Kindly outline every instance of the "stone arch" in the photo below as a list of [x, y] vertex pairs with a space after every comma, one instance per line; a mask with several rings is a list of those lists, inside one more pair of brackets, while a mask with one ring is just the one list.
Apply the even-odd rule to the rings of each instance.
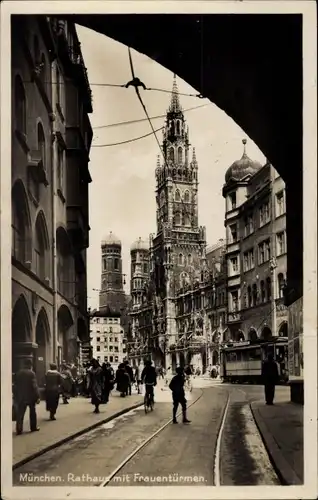
[[45, 382], [45, 375], [47, 368], [47, 363], [48, 353], [47, 351], [50, 340], [50, 328], [46, 310], [42, 307], [37, 317], [35, 333], [35, 340], [37, 345], [37, 349], [35, 355], [35, 366], [34, 366], [39, 386], [43, 386]]
[[278, 331], [278, 336], [283, 337], [288, 337], [288, 325], [287, 321], [283, 321], [280, 325]]
[[257, 340], [258, 337], [255, 328], [251, 327], [248, 334], [248, 337], [250, 341], [254, 341]]
[[272, 337], [272, 333], [270, 328], [268, 326], [264, 326], [261, 333], [261, 339], [266, 340], [270, 339]]
[[32, 245], [31, 228], [31, 220], [27, 195], [22, 179], [18, 179], [13, 186], [11, 195], [12, 211], [12, 255], [23, 264], [29, 262], [31, 267], [31, 249]]
[[77, 335], [79, 339], [81, 342], [85, 342], [87, 340], [88, 336], [88, 329], [87, 324], [84, 319], [80, 317], [77, 321]]
[[15, 374], [23, 365], [23, 360], [27, 358], [33, 359], [32, 338], [32, 323], [29, 308], [25, 297], [22, 293], [16, 301], [12, 311], [11, 337], [12, 341], [12, 370]]
[[70, 362], [74, 359], [74, 350], [76, 339], [71, 334], [71, 330], [74, 325], [74, 321], [71, 313], [68, 307], [63, 303], [58, 310], [58, 341], [60, 345], [61, 351], [61, 359]]
[[38, 213], [35, 224], [34, 239], [35, 268], [35, 272], [40, 279], [44, 280], [49, 278], [50, 271], [49, 258], [49, 238], [45, 216], [42, 210]]

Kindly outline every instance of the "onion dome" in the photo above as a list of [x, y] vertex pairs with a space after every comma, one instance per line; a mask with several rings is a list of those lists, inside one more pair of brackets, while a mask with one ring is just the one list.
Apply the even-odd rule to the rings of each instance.
[[102, 246], [109, 245], [115, 245], [121, 247], [121, 241], [111, 230], [110, 233], [102, 239]]
[[262, 168], [261, 163], [252, 160], [247, 156], [246, 151], [246, 139], [243, 139], [244, 151], [241, 159], [236, 161], [230, 166], [226, 172], [225, 177], [225, 182], [227, 183], [232, 179], [235, 181], [240, 181], [244, 179], [248, 175], [252, 176], [253, 175]]
[[140, 237], [132, 244], [131, 248], [131, 252], [140, 250], [143, 251], [149, 251], [149, 246], [147, 241], [141, 239], [141, 237]]

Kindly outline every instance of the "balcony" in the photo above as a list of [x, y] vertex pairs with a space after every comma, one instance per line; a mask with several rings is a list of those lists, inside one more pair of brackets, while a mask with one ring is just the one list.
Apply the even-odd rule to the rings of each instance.
[[241, 314], [238, 312], [229, 312], [227, 316], [227, 323], [231, 323], [231, 324], [239, 322], [241, 322]]
[[42, 150], [31, 150], [29, 154], [28, 169], [32, 177], [36, 182], [41, 183], [45, 186], [48, 186], [49, 182], [48, 182], [46, 170], [43, 162], [42, 155]]
[[75, 247], [79, 249], [83, 249], [88, 247], [88, 227], [84, 219], [81, 206], [67, 206], [67, 229], [69, 233], [73, 243]]

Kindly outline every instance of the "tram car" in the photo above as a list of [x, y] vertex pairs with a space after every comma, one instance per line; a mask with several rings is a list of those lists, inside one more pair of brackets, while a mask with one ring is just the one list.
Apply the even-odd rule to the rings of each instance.
[[234, 383], [262, 383], [262, 364], [270, 351], [278, 365], [279, 377], [279, 383], [284, 384], [288, 381], [288, 337], [276, 337], [266, 341], [259, 339], [252, 341], [233, 342], [224, 344], [221, 348], [220, 376], [223, 382]]

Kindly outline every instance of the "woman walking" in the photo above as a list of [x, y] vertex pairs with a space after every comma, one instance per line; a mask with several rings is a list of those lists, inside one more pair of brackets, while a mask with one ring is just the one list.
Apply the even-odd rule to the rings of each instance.
[[59, 401], [60, 392], [63, 381], [62, 375], [57, 371], [57, 365], [54, 363], [50, 363], [50, 369], [46, 372], [45, 393], [46, 405], [46, 409], [50, 414], [50, 420], [56, 420], [55, 416], [57, 409]]
[[92, 368], [90, 372], [90, 383], [91, 403], [95, 406], [94, 413], [100, 413], [99, 408], [99, 404], [100, 406], [102, 400], [103, 378], [103, 373], [102, 369], [99, 364], [99, 363], [96, 359], [92, 359]]
[[71, 372], [69, 368], [66, 364], [62, 364], [62, 366], [61, 375], [63, 380], [62, 383], [62, 393], [63, 403], [65, 404], [69, 404], [68, 400], [69, 398], [70, 400], [73, 383], [74, 381]]
[[113, 374], [111, 370], [111, 367], [109, 363], [103, 363], [102, 367], [103, 377], [102, 399], [102, 401], [103, 405], [104, 404], [108, 403], [109, 399], [109, 395], [111, 391], [113, 388], [113, 382], [114, 382], [113, 378]]

